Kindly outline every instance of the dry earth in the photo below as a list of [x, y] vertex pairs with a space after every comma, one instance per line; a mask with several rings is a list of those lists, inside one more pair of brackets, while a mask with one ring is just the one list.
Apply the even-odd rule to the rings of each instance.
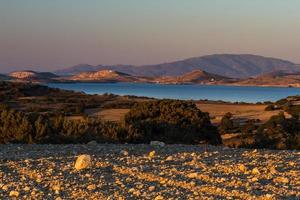
[[[292, 151], [250, 150], [208, 146], [169, 145], [162, 147], [155, 147], [148, 145], [125, 145], [92, 144], [88, 145], [0, 145], [0, 199], [86, 199], [215, 199], [300, 199], [300, 151]], [[78, 171], [73, 167], [77, 156], [82, 154], [89, 154], [92, 158], [91, 167]]]
[[[259, 119], [263, 122], [266, 122], [271, 116], [276, 115], [280, 112], [279, 110], [273, 111], [265, 111], [266, 105], [244, 104], [246, 105], [240, 104], [241, 105], [233, 104], [215, 104], [211, 103], [211, 104], [206, 103], [200, 104], [200, 103], [196, 106], [201, 110], [209, 113], [212, 118], [212, 122], [217, 124], [220, 123], [221, 119], [227, 112], [232, 112], [234, 119], [239, 121], [243, 121], [251, 119]], [[120, 121], [125, 114], [130, 110], [128, 109], [103, 109], [105, 110], [94, 109], [93, 112], [88, 114], [94, 116], [99, 116], [105, 120], [112, 121]]]

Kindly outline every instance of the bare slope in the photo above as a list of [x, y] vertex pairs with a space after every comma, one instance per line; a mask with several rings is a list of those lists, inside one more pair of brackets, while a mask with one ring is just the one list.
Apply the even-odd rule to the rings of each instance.
[[52, 73], [48, 72], [44, 72], [26, 71], [16, 71], [9, 74], [9, 76], [13, 78], [18, 80], [29, 81], [38, 81], [36, 82], [50, 81], [55, 80], [53, 79], [58, 78], [58, 76]]
[[177, 76], [173, 77], [171, 76], [167, 76], [161, 77], [156, 79], [157, 82], [162, 83], [182, 84], [214, 84], [224, 82], [228, 82], [232, 80], [232, 79], [222, 76], [216, 74], [208, 73], [204, 71], [200, 70], [196, 70], [185, 74], [181, 76]]
[[274, 72], [261, 75], [256, 77], [250, 78], [236, 82], [236, 84], [240, 85], [244, 85], [263, 86], [279, 86], [286, 87], [290, 86], [295, 87], [300, 87], [300, 73], [290, 73], [282, 71], [278, 71]]
[[78, 81], [82, 81], [89, 82], [87, 81], [100, 82], [135, 82], [146, 81], [146, 79], [141, 78], [129, 75], [129, 74], [124, 73], [111, 70], [99, 70], [101, 71], [89, 72], [82, 72], [68, 78], [68, 80]]

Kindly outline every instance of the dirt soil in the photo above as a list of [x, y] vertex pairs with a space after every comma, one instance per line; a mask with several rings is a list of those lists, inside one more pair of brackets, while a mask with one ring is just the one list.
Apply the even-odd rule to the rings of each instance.
[[[87, 145], [0, 145], [0, 199], [135, 199], [149, 199], [153, 200], [172, 199], [300, 199], [300, 151], [282, 151], [235, 149], [221, 147], [207, 146], [167, 145], [163, 147], [156, 147], [148, 145], [123, 145], [101, 144], [91, 144]], [[77, 156], [83, 154], [88, 154], [92, 157], [90, 167], [77, 171], [74, 166]]]

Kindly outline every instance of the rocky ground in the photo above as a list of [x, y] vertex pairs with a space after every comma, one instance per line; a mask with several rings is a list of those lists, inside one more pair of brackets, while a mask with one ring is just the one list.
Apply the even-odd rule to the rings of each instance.
[[[173, 145], [169, 145], [162, 147], [156, 147], [148, 145], [116, 145], [91, 144], [87, 145], [0, 145], [0, 199], [115, 199], [248, 199], [300, 199], [300, 151], [293, 151], [250, 150], [216, 147]], [[91, 164], [87, 169], [75, 170], [75, 162], [78, 155], [87, 154], [91, 156]]]

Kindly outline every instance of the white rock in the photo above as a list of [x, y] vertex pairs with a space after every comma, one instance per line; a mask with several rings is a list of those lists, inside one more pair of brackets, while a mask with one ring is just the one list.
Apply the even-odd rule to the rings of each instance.
[[91, 156], [89, 155], [83, 154], [85, 155], [82, 155], [78, 156], [78, 157], [75, 163], [75, 169], [78, 170], [84, 169], [89, 167], [90, 165], [91, 167]]
[[128, 151], [124, 150], [123, 149], [120, 153], [124, 156], [128, 156], [129, 155]]
[[88, 142], [87, 145], [91, 145], [92, 146], [97, 145], [97, 142], [93, 140], [93, 141]]
[[172, 161], [173, 159], [173, 157], [172, 156], [168, 156], [166, 159], [166, 161]]
[[165, 143], [164, 142], [156, 141], [151, 141], [150, 144], [151, 146], [164, 147], [165, 145]]

